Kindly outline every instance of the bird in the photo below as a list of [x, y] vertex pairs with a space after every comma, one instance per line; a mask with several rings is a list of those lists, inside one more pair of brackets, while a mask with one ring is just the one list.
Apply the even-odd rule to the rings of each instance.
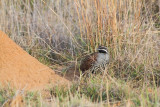
[[108, 47], [103, 46], [99, 46], [97, 50], [97, 52], [92, 53], [86, 56], [81, 60], [80, 69], [82, 72], [83, 73], [88, 70], [89, 70], [93, 73], [98, 72], [100, 70], [104, 70], [106, 66], [109, 62], [109, 54], [107, 48]]

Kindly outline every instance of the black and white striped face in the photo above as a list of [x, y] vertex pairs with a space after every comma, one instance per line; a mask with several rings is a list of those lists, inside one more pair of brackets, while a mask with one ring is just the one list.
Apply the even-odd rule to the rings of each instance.
[[101, 53], [108, 54], [108, 52], [107, 48], [103, 46], [99, 46], [98, 48], [98, 52]]

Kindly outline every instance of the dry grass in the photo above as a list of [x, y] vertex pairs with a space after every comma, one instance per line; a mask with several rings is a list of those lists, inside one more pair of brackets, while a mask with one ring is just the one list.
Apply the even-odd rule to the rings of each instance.
[[[159, 90], [160, 80], [160, 10], [158, 6], [158, 0], [154, 0], [150, 1], [146, 0], [105, 0], [101, 1], [97, 0], [58, 0], [54, 1], [50, 0], [43, 1], [28, 0], [18, 1], [12, 0], [0, 0], [0, 11], [1, 15], [0, 20], [0, 29], [6, 32], [17, 43], [33, 56], [37, 57], [42, 62], [49, 65], [54, 64], [61, 64], [68, 65], [69, 62], [77, 60], [85, 54], [91, 52], [95, 51], [98, 45], [106, 45], [110, 51], [111, 61], [107, 69], [107, 74], [89, 77], [87, 80], [82, 78], [78, 86], [74, 84], [75, 90], [74, 88], [67, 91], [57, 91], [56, 89], [52, 89], [51, 93], [54, 103], [60, 106], [64, 105], [69, 106], [76, 104], [82, 106], [89, 104], [91, 106], [95, 105], [108, 106], [116, 105], [127, 106], [160, 106], [160, 94]], [[43, 102], [43, 100], [38, 100], [40, 93], [35, 97], [37, 98], [28, 100], [42, 107], [42, 104], [36, 101]], [[3, 92], [0, 95], [0, 99], [6, 98]], [[25, 103], [28, 105], [33, 103]], [[1, 100], [1, 103], [5, 101]], [[62, 94], [66, 93], [66, 95]], [[50, 106], [51, 102], [48, 106]]]

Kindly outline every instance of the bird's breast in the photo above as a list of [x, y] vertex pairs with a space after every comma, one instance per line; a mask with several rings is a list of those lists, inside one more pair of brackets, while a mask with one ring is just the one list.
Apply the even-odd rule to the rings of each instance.
[[99, 63], [104, 63], [109, 61], [109, 55], [107, 54], [98, 54], [97, 61], [97, 63], [101, 64]]

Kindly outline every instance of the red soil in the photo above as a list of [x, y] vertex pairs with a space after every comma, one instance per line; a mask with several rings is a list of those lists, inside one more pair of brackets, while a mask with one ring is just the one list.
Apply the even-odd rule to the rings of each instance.
[[10, 85], [8, 86], [13, 87], [17, 89], [21, 89], [25, 87], [27, 88], [25, 89], [32, 89], [30, 90], [37, 89], [42, 89], [46, 87], [50, 84], [56, 85], [59, 84], [61, 85], [65, 83], [65, 84], [69, 82], [65, 79], [59, 76], [53, 71], [48, 67], [39, 62], [38, 60], [31, 56], [10, 39], [6, 34], [0, 31], [0, 84], [3, 86]]

